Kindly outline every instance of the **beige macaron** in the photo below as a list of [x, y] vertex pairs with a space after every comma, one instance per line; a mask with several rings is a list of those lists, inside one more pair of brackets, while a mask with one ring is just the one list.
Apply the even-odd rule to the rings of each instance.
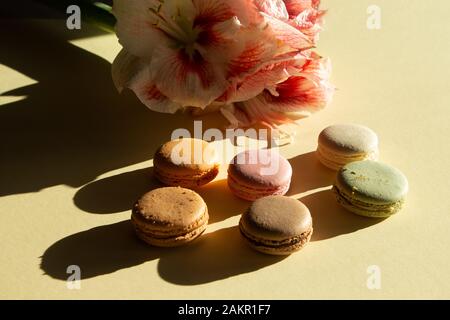
[[333, 170], [338, 170], [347, 164], [355, 161], [368, 160], [377, 160], [379, 155], [378, 146], [378, 138], [375, 132], [369, 128], [361, 125], [353, 124], [340, 124], [327, 127], [320, 134], [318, 140], [318, 147], [316, 153], [318, 158], [323, 165]]
[[256, 200], [241, 217], [239, 227], [242, 235], [252, 248], [261, 252], [274, 255], [288, 255], [303, 248], [310, 240], [313, 230], [312, 219], [309, 209], [302, 203], [298, 200], [284, 196], [276, 195]]
[[166, 187], [153, 190], [142, 196], [135, 204], [132, 211], [131, 220], [134, 226], [137, 236], [150, 245], [162, 247], [172, 247], [182, 245], [192, 241], [201, 235], [206, 229], [209, 217], [207, 207], [201, 196], [191, 190], [179, 187]]

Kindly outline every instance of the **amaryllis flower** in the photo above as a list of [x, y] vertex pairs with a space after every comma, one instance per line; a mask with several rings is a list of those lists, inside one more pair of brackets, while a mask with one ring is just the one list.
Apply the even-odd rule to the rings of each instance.
[[212, 105], [219, 107], [233, 126], [243, 126], [263, 122], [270, 126], [292, 121], [324, 107], [330, 101], [333, 89], [329, 83], [330, 64], [328, 60], [322, 58], [312, 51], [316, 43], [324, 12], [319, 10], [319, 0], [114, 0], [113, 11], [117, 19], [116, 31], [123, 49], [113, 63], [113, 78], [119, 90], [127, 87], [133, 90], [142, 102], [154, 111], [172, 113], [184, 108], [205, 108]]

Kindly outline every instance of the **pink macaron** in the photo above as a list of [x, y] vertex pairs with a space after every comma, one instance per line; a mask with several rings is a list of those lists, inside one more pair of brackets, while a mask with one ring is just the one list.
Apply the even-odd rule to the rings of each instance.
[[292, 175], [292, 168], [289, 162], [277, 152], [273, 150], [263, 149], [258, 150], [248, 150], [240, 153], [234, 157], [229, 166], [228, 171], [228, 185], [231, 191], [237, 196], [245, 200], [254, 201], [260, 198], [272, 195], [285, 195], [289, 189]]

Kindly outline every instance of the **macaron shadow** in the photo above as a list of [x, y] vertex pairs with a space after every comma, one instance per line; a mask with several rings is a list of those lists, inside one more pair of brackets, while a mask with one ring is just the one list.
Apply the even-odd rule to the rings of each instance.
[[161, 257], [158, 263], [158, 272], [161, 278], [168, 282], [179, 285], [196, 285], [208, 283], [221, 280], [241, 274], [253, 272], [281, 261], [287, 256], [271, 256], [260, 253], [253, 250], [245, 243], [240, 234], [238, 226], [234, 226], [203, 235], [203, 236], [190, 245], [172, 250]]
[[386, 219], [376, 219], [359, 216], [347, 211], [338, 204], [331, 189], [314, 193], [299, 199], [301, 201], [309, 208], [313, 219], [313, 227], [314, 229], [311, 241], [317, 241], [324, 240], [346, 234], [352, 233], [375, 225], [385, 220]]
[[159, 258], [163, 252], [161, 249], [147, 246], [142, 242], [138, 240], [134, 233], [130, 220], [126, 220], [121, 222], [97, 227], [76, 233], [66, 237], [58, 241], [52, 245], [46, 250], [41, 258], [40, 268], [48, 275], [53, 278], [63, 280], [67, 280], [69, 274], [66, 273], [67, 267], [71, 265], [76, 265], [80, 267], [81, 271], [81, 275], [83, 279], [91, 278], [135, 266]]
[[336, 176], [336, 172], [322, 165], [317, 158], [315, 151], [303, 154], [290, 159], [289, 160], [293, 170], [293, 176], [292, 176], [290, 189], [286, 195], [289, 196], [298, 194], [325, 187], [332, 185]]
[[208, 207], [209, 217], [209, 224], [211, 224], [222, 221], [234, 216], [240, 215], [250, 206], [251, 202], [243, 200], [232, 194], [227, 185], [227, 179], [223, 179], [221, 180], [216, 180], [206, 185], [194, 190], [204, 199]]
[[121, 212], [130, 210], [137, 199], [145, 193], [162, 186], [153, 176], [153, 168], [146, 168], [120, 174], [95, 181], [84, 186], [77, 191], [73, 199], [76, 206], [85, 212], [99, 214], [108, 214]]

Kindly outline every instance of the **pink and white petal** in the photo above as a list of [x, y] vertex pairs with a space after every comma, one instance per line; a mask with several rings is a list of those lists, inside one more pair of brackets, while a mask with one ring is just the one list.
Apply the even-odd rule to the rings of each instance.
[[309, 9], [304, 11], [297, 16], [290, 20], [290, 24], [294, 27], [299, 30], [310, 38], [313, 42], [317, 42], [318, 38], [318, 34], [322, 31], [323, 19], [324, 14], [325, 15], [326, 11], [321, 11], [313, 9]]
[[235, 36], [238, 43], [232, 49], [231, 46], [225, 54], [229, 56], [227, 70], [227, 78], [234, 82], [241, 81], [246, 77], [272, 65], [297, 59], [300, 54], [297, 50], [292, 49], [285, 45], [280, 41], [276, 41], [268, 28], [262, 30], [257, 27], [252, 28], [247, 28], [242, 32]]
[[157, 6], [159, 2], [158, 0], [135, 0], [131, 1], [127, 0], [115, 0], [113, 6], [113, 13], [117, 20], [116, 27], [116, 31], [120, 44], [132, 54], [138, 57], [145, 57], [150, 58], [154, 49], [156, 44], [166, 41], [163, 35], [151, 26], [154, 22], [149, 12], [150, 8], [153, 8]]
[[217, 0], [191, 0], [195, 8], [196, 14], [195, 18], [193, 22], [194, 27], [206, 27], [214, 25], [214, 24], [226, 21], [237, 15], [236, 14], [227, 1]]
[[295, 17], [297, 16], [304, 11], [310, 9], [318, 9], [320, 5], [320, 0], [283, 0], [285, 4], [290, 17]]
[[290, 113], [294, 112], [302, 115], [307, 116], [322, 109], [327, 106], [331, 99], [333, 91], [332, 87], [328, 83], [324, 82], [317, 84], [303, 77], [292, 77], [283, 83], [278, 85], [277, 88], [278, 96], [274, 96], [267, 92], [264, 92], [263, 95], [268, 107], [273, 111], [285, 113]]
[[276, 86], [276, 95], [266, 90], [254, 98], [243, 102], [236, 103], [236, 105], [246, 116], [250, 123], [261, 122], [265, 123], [272, 127], [282, 123], [291, 122], [310, 115], [324, 108], [330, 103], [335, 89], [329, 82], [329, 74], [330, 68], [328, 59], [308, 61], [304, 66], [304, 74], [309, 76], [297, 76], [291, 77]]
[[238, 1], [230, 1], [216, 0], [212, 1], [208, 0], [194, 0], [194, 5], [197, 12], [193, 22], [194, 28], [199, 31], [197, 39], [197, 43], [205, 47], [221, 47], [226, 49], [230, 46], [238, 44], [240, 40], [236, 39], [243, 25], [239, 17], [239, 12], [236, 8], [239, 3], [244, 7], [247, 1], [240, 0]]
[[290, 77], [292, 72], [300, 72], [299, 68], [305, 64], [306, 59], [303, 55], [291, 53], [272, 58], [272, 60], [265, 61], [254, 68], [254, 73], [248, 73], [245, 77], [235, 78], [232, 82], [232, 84], [220, 99], [220, 101], [225, 101], [229, 103], [243, 101], [250, 99], [256, 96], [266, 89], [272, 92], [276, 95], [276, 85]]
[[240, 34], [242, 26], [236, 15], [228, 20], [209, 25], [205, 25], [201, 27], [199, 33], [197, 37], [196, 42], [197, 49], [201, 50], [203, 49], [207, 51], [216, 50], [216, 57], [223, 57], [225, 59], [224, 53], [235, 50], [234, 48], [240, 44], [236, 42], [236, 37]]
[[264, 13], [260, 13], [264, 16], [265, 21], [271, 30], [275, 38], [281, 41], [285, 44], [291, 48], [295, 50], [304, 50], [313, 47], [313, 44], [309, 37], [288, 23], [275, 18], [268, 15]]
[[296, 76], [304, 77], [308, 79], [316, 84], [318, 84], [324, 81], [329, 81], [331, 73], [331, 60], [327, 58], [323, 58], [319, 57], [316, 53], [312, 52], [311, 56], [311, 60], [308, 60], [300, 69], [299, 67]]
[[233, 17], [237, 17], [241, 24], [245, 26], [256, 24], [261, 22], [261, 16], [259, 15], [259, 11], [253, 0], [192, 0], [197, 13], [196, 17], [194, 21], [194, 26], [210, 26], [217, 23], [223, 22], [232, 18]]
[[195, 7], [196, 15], [193, 23], [194, 27], [203, 27], [210, 28], [215, 24], [220, 23], [235, 17], [239, 20], [242, 25], [247, 26], [260, 23], [262, 19], [256, 6], [253, 0], [192, 0], [193, 6]]
[[157, 112], [164, 113], [174, 113], [179, 110], [184, 108], [181, 105], [174, 102], [167, 97], [162, 94], [151, 80], [150, 70], [148, 68], [144, 68], [134, 77], [129, 81], [128, 87], [133, 90], [140, 101], [150, 109]]
[[188, 106], [204, 108], [223, 94], [229, 85], [221, 69], [219, 64], [209, 61], [198, 51], [193, 51], [192, 56], [189, 56], [184, 49], [178, 49], [165, 46], [159, 46], [154, 52], [150, 67], [151, 69], [151, 78], [161, 93], [183, 106]]
[[195, 7], [193, 1], [179, 0], [169, 0], [171, 1], [163, 0], [157, 0], [157, 2], [161, 4], [159, 11], [162, 15], [168, 19], [173, 18], [185, 17], [192, 20], [196, 13]]
[[139, 58], [131, 54], [123, 48], [115, 59], [112, 65], [112, 78], [115, 85], [118, 91], [120, 92], [126, 87], [128, 87], [130, 80], [134, 77], [145, 67], [145, 63]]
[[303, 67], [298, 76], [291, 77], [287, 80], [277, 86], [277, 91], [279, 96], [275, 97], [265, 92], [265, 99], [273, 110], [288, 112], [301, 112], [306, 114], [318, 111], [328, 105], [331, 100], [335, 90], [329, 81], [331, 72], [331, 63], [329, 59], [323, 59], [312, 53], [313, 60], [309, 60]]
[[279, 83], [285, 81], [289, 76], [284, 66], [278, 66], [272, 69], [263, 69], [254, 74], [249, 76], [242, 81], [238, 86], [237, 84], [235, 91], [228, 101], [233, 102], [245, 101], [253, 98], [261, 93], [265, 89], [271, 90]]
[[268, 41], [264, 41], [265, 39], [256, 38], [258, 39], [241, 40], [241, 43], [245, 43], [243, 50], [235, 57], [230, 60], [228, 64], [227, 71], [227, 78], [242, 78], [249, 74], [253, 73], [265, 63], [272, 59], [276, 52], [276, 46], [274, 46], [273, 42]]
[[289, 15], [284, 2], [283, 0], [255, 0], [256, 5], [260, 11], [265, 13], [278, 19], [284, 20], [288, 20], [289, 19]]

